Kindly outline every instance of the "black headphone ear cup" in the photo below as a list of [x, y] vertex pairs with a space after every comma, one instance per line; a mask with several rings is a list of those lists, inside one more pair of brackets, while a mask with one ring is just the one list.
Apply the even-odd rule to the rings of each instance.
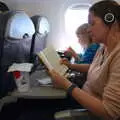
[[114, 22], [115, 21], [115, 17], [113, 13], [107, 13], [106, 15], [105, 13], [104, 20], [106, 24], [110, 24]]

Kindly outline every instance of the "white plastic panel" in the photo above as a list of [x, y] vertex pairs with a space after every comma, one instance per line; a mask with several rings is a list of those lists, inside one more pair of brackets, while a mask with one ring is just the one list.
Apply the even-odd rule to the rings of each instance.
[[47, 18], [43, 17], [41, 17], [39, 31], [39, 33], [43, 34], [43, 35], [48, 33], [50, 30], [50, 28]]

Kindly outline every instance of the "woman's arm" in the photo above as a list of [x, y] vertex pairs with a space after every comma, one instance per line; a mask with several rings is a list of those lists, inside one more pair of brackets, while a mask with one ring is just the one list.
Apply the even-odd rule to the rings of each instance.
[[107, 117], [108, 116], [106, 111], [105, 110], [103, 105], [102, 100], [100, 100], [96, 98], [95, 97], [90, 95], [86, 92], [81, 89], [76, 87], [77, 88], [73, 89], [72, 94], [72, 96], [76, 101], [87, 109], [94, 114], [97, 115], [101, 117], [104, 116], [102, 117]]
[[[107, 117], [105, 116], [107, 116], [107, 114], [102, 103], [102, 100], [100, 100], [88, 94], [88, 93], [77, 87], [73, 89], [72, 92], [72, 97], [78, 101], [78, 103], [82, 105], [90, 111], [95, 114], [99, 116]], [[54, 71], [50, 71], [51, 76], [53, 81], [54, 86], [57, 87], [62, 88], [67, 91], [68, 89], [72, 84], [70, 81], [65, 78], [66, 77], [61, 76], [53, 70]]]

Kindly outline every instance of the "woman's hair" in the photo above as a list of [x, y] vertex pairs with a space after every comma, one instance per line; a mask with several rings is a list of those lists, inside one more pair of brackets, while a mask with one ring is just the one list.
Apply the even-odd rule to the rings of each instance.
[[89, 25], [88, 23], [85, 23], [81, 25], [77, 28], [76, 33], [76, 35], [81, 34], [82, 35], [86, 35], [84, 36], [88, 37], [90, 44], [92, 41], [92, 37], [91, 39], [90, 35], [88, 31]]
[[112, 0], [104, 0], [100, 1], [94, 4], [89, 8], [89, 12], [93, 12], [93, 14], [99, 17], [103, 20], [106, 25], [109, 25], [115, 22], [116, 20], [119, 24], [120, 22], [120, 6], [116, 1]]

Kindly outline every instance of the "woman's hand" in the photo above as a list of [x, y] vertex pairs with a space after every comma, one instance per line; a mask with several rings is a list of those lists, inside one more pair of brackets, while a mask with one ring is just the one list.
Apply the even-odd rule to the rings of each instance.
[[67, 79], [63, 76], [62, 76], [54, 70], [50, 70], [52, 71], [49, 71], [50, 76], [51, 76], [54, 87], [58, 88], [62, 88], [66, 90], [70, 87], [68, 86], [71, 86], [72, 83]]
[[64, 58], [60, 60], [60, 63], [65, 65], [70, 68], [71, 64], [66, 58]]

